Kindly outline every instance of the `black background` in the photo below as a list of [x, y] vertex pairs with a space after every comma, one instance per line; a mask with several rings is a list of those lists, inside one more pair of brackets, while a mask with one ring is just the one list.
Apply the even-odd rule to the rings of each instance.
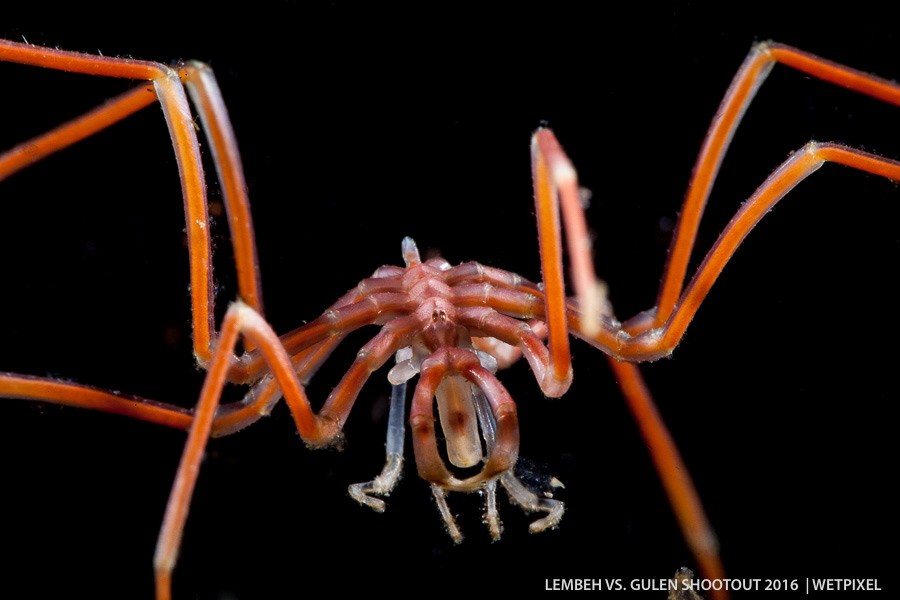
[[[267, 316], [279, 332], [308, 321], [382, 263], [400, 264], [400, 239], [411, 234], [423, 250], [456, 262], [476, 260], [538, 278], [528, 147], [530, 133], [543, 122], [553, 127], [595, 197], [587, 215], [596, 237], [596, 265], [622, 318], [652, 306], [669, 240], [666, 223], [675, 217], [697, 150], [722, 94], [753, 42], [772, 38], [889, 78], [900, 78], [900, 44], [888, 18], [855, 3], [853, 14], [817, 10], [818, 24], [762, 6], [742, 16], [692, 3], [611, 13], [451, 9], [377, 10], [337, 3], [277, 4], [209, 28], [202, 9], [147, 15], [113, 28], [85, 15], [68, 22], [5, 18], [4, 37], [68, 49], [173, 62], [191, 57], [209, 62], [217, 73], [242, 149], [255, 220]], [[673, 357], [643, 368], [719, 534], [727, 574], [748, 578], [878, 577], [882, 588], [895, 589], [892, 544], [896, 532], [892, 404], [896, 399], [896, 304], [890, 290], [898, 259], [898, 193], [892, 182], [831, 165], [802, 184], [754, 231], [713, 290]], [[501, 375], [520, 405], [523, 457], [564, 482], [568, 511], [559, 530], [531, 537], [521, 511], [503, 502], [504, 540], [490, 544], [477, 497], [450, 496], [467, 541], [455, 548], [445, 535], [427, 489], [410, 466], [382, 516], [356, 505], [345, 493], [347, 483], [368, 479], [381, 470], [388, 384], [380, 371], [365, 388], [348, 423], [346, 451], [309, 451], [300, 443], [286, 409], [234, 436], [209, 443], [175, 575], [175, 598], [295, 598], [317, 583], [350, 592], [434, 591], [539, 592], [552, 577], [662, 578], [692, 562], [636, 429], [599, 351], [575, 343], [575, 385], [563, 400], [544, 400], [524, 364]], [[171, 148], [159, 109], [153, 108], [8, 180], [2, 186], [3, 370], [67, 379], [187, 406], [195, 402], [203, 378], [192, 365], [183, 216]], [[33, 598], [80, 590], [98, 597], [152, 598], [151, 556], [185, 433], [102, 414], [11, 400], [2, 402], [3, 540], [9, 555], [0, 568], [6, 585], [25, 585]], [[713, 193], [697, 249], [704, 253], [743, 199], [792, 151], [814, 137], [900, 158], [900, 111], [776, 66], [744, 121]], [[3, 65], [2, 144], [8, 148], [127, 89], [129, 84]], [[314, 398], [324, 398], [366, 338], [352, 337], [309, 389]], [[235, 293], [225, 227], [216, 228], [219, 315]]]

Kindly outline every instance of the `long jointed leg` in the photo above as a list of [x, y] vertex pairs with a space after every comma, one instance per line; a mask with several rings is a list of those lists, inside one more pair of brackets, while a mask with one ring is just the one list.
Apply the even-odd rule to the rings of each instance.
[[9, 373], [0, 373], [0, 395], [7, 398], [51, 402], [56, 404], [96, 410], [142, 420], [174, 428], [188, 430], [192, 421], [192, 416], [189, 410], [176, 406], [137, 397], [130, 397], [88, 386], [58, 381], [52, 379]]
[[[581, 203], [576, 170], [550, 129], [539, 129], [532, 138], [532, 163], [543, 282], [546, 301], [546, 320], [549, 331], [550, 351], [558, 378], [562, 379], [562, 367], [570, 364], [567, 329], [565, 325], [565, 299], [559, 220], [559, 206], [562, 210], [571, 264], [572, 277], [581, 314], [583, 330], [590, 335], [596, 333], [605, 305], [605, 286], [595, 275], [591, 250], [591, 241]], [[564, 347], [561, 339], [567, 340]]]
[[[541, 240], [546, 307], [551, 354], [568, 361], [568, 347], [554, 350], [554, 332], [567, 329], [559, 325], [558, 314], [563, 311], [561, 261], [554, 249], [560, 245], [554, 195], [565, 211], [572, 214], [573, 227], [566, 221], [579, 313], [568, 311], [568, 323], [576, 334], [619, 359], [637, 361], [654, 359], [671, 353], [723, 268], [756, 223], [789, 191], [828, 160], [900, 181], [900, 163], [840, 145], [810, 143], [783, 163], [739, 210], [701, 264], [686, 290], [682, 291], [688, 264], [705, 204], [722, 160], [737, 127], [752, 98], [775, 62], [781, 62], [808, 74], [895, 105], [900, 105], [900, 85], [851, 69], [786, 46], [766, 43], [755, 46], [737, 73], [722, 102], [699, 155], [680, 216], [660, 288], [656, 307], [630, 320], [622, 331], [615, 323], [600, 328], [593, 312], [584, 315], [584, 310], [596, 310], [595, 290], [587, 233], [580, 228], [584, 216], [576, 204], [577, 186], [574, 170], [550, 130], [538, 130], [532, 143], [536, 201]], [[715, 541], [694, 488], [635, 366], [611, 361], [633, 412], [647, 441], [684, 533], [706, 577], [713, 577], [722, 572]]]
[[572, 377], [571, 357], [566, 320], [565, 307], [566, 302], [562, 264], [562, 246], [560, 235], [559, 202], [568, 208], [573, 192], [577, 195], [577, 182], [574, 169], [551, 134], [546, 135], [550, 130], [539, 130], [532, 139], [532, 163], [542, 276], [545, 298], [545, 319], [548, 326], [550, 375], [566, 389], [570, 385]]
[[145, 84], [49, 132], [0, 155], [0, 179], [104, 129], [157, 100], [162, 108], [173, 144], [182, 186], [189, 252], [194, 354], [202, 366], [211, 358], [211, 345], [215, 336], [212, 262], [205, 180], [194, 123], [182, 82], [182, 77], [190, 90], [204, 122], [220, 178], [234, 246], [240, 294], [245, 302], [262, 312], [253, 230], [240, 162], [227, 114], [209, 68], [195, 63], [177, 71], [158, 63], [82, 54], [0, 40], [0, 60], [57, 70], [108, 77], [150, 81], [155, 94], [148, 94]]
[[[810, 143], [783, 163], [742, 207], [723, 232], [685, 290], [684, 285], [688, 265], [705, 205], [724, 156], [743, 115], [774, 64], [781, 63], [807, 74], [900, 107], [900, 84], [849, 68], [784, 45], [765, 42], [754, 47], [736, 74], [722, 101], [700, 151], [679, 217], [661, 284], [656, 307], [629, 320], [625, 326], [626, 332], [598, 329], [594, 312], [586, 313], [586, 306], [596, 306], [602, 299], [593, 282], [597, 281], [591, 265], [590, 240], [583, 225], [584, 215], [577, 202], [578, 189], [575, 172], [551, 131], [544, 129], [536, 131], [532, 144], [534, 179], [546, 298], [546, 320], [550, 333], [550, 349], [556, 365], [566, 364], [569, 348], [553, 342], [555, 330], [565, 330], [557, 315], [564, 309], [561, 258], [555, 248], [559, 248], [557, 199], [563, 210], [580, 315], [569, 312], [569, 323], [578, 323], [574, 333], [621, 359], [638, 361], [655, 359], [670, 353], [678, 342], [703, 299], [738, 246], [766, 212], [796, 185], [826, 162], [830, 161], [900, 181], [900, 163], [837, 144]], [[609, 343], [609, 332], [618, 335], [616, 343]]]
[[153, 86], [146, 84], [125, 93], [107, 102], [103, 105], [48, 132], [19, 144], [0, 155], [0, 181], [17, 172], [57, 152], [105, 129], [151, 104], [156, 101]]
[[196, 482], [204, 449], [211, 434], [216, 412], [227, 377], [230, 360], [239, 336], [243, 335], [258, 347], [283, 393], [293, 415], [300, 435], [308, 443], [319, 446], [327, 444], [339, 435], [343, 421], [324, 407], [317, 415], [312, 409], [289, 356], [268, 324], [251, 306], [238, 302], [231, 305], [226, 314], [218, 342], [195, 412], [194, 417], [169, 500], [156, 549], [154, 560], [157, 588], [157, 600], [171, 600], [171, 577], [188, 512], [190, 501]]
[[218, 177], [221, 183], [235, 257], [235, 262], [241, 299], [263, 315], [262, 297], [258, 261], [246, 184], [236, 139], [227, 110], [216, 80], [209, 66], [199, 62], [191, 62], [178, 70], [184, 78], [188, 92], [199, 112], [213, 155]]
[[[724, 576], [724, 570], [718, 552], [718, 543], [686, 466], [681, 458], [680, 454], [654, 403], [637, 366], [610, 358], [609, 362], [626, 399], [629, 408], [638, 424], [686, 541], [705, 578], [718, 579]], [[712, 590], [713, 598], [727, 598], [727, 592]]]
[[[820, 168], [825, 162], [833, 162], [900, 182], [900, 162], [884, 158], [842, 145], [811, 142], [788, 158], [756, 191], [742, 206], [725, 228], [701, 264], [668, 320], [662, 327], [645, 331], [636, 335], [619, 335], [619, 346], [611, 349], [614, 356], [624, 360], [644, 360], [653, 359], [670, 354], [680, 340], [703, 301], [728, 262], [755, 225], [783, 198], [798, 184]], [[595, 340], [584, 338], [597, 345]]]
[[[645, 314], [645, 318], [635, 322], [640, 330], [662, 326], [682, 304], [679, 300], [702, 215], [723, 158], [744, 113], [774, 64], [781, 63], [812, 76], [895, 105], [900, 106], [900, 85], [818, 57], [791, 47], [765, 42], [754, 47], [735, 76], [722, 101], [699, 154], [679, 217], [659, 292], [656, 308]], [[898, 180], [895, 174], [885, 176]]]

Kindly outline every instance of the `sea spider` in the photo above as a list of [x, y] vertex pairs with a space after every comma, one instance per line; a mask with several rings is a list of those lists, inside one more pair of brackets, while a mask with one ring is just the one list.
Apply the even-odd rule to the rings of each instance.
[[[356, 288], [324, 316], [277, 341], [261, 317], [253, 237], [237, 159], [228, 157], [232, 147], [224, 113], [202, 66], [185, 65], [178, 75], [194, 83], [222, 172], [234, 240], [241, 299], [231, 308], [217, 337], [214, 333], [210, 262], [202, 241], [208, 222], [199, 161], [191, 162], [190, 118], [177, 99], [168, 108], [171, 132], [179, 151], [188, 212], [196, 357], [212, 373], [196, 413], [206, 417], [196, 420], [186, 409], [140, 401], [134, 402], [55, 379], [5, 375], [2, 389], [5, 395], [108, 410], [192, 431], [161, 538], [157, 567], [160, 598], [168, 595], [169, 577], [187, 509], [195, 469], [210, 431], [223, 434], [246, 426], [285, 392], [302, 435], [314, 446], [336, 439], [364, 375], [402, 351], [393, 379], [398, 383], [425, 367], [412, 419], [420, 473], [432, 482], [449, 531], [459, 536], [440, 490], [488, 489], [488, 523], [494, 535], [499, 537], [499, 520], [492, 508], [492, 483], [505, 477], [510, 488], [517, 452], [512, 403], [490, 374], [492, 359], [509, 363], [516, 355], [497, 340], [525, 352], [546, 395], [560, 395], [567, 389], [571, 375], [565, 332], [570, 331], [620, 360], [651, 360], [668, 354], [675, 347], [708, 290], [739, 243], [773, 203], [827, 160], [897, 179], [897, 163], [835, 144], [810, 144], [793, 155], [764, 184], [726, 230], [682, 296], [682, 286], [695, 231], [706, 196], [731, 133], [771, 61], [780, 61], [864, 93], [897, 103], [897, 86], [778, 45], [759, 45], [744, 65], [707, 140], [676, 234], [658, 305], [621, 326], [604, 304], [589, 265], [588, 234], [579, 220], [578, 193], [574, 170], [548, 129], [539, 130], [534, 139], [535, 176], [543, 241], [544, 286], [535, 285], [506, 272], [470, 264], [445, 269], [442, 263], [432, 263], [437, 273], [401, 281], [421, 263], [411, 242], [404, 246], [405, 267], [382, 270], [362, 288]], [[659, 426], [636, 370], [628, 363], [612, 361], [646, 434], [688, 538], [708, 576], [720, 573], [711, 534], [690, 484], [667, 436]], [[388, 333], [380, 334], [318, 417], [310, 414], [301, 385], [346, 333], [364, 323], [383, 324], [388, 317], [407, 318], [419, 313], [414, 322], [389, 321]], [[166, 79], [166, 68], [136, 61], [102, 60], [9, 43], [2, 46], [6, 60], [105, 74], [107, 68], [132, 78], [153, 78], [164, 98], [176, 98], [177, 77]], [[448, 395], [451, 419], [443, 423], [442, 432], [450, 441], [447, 459], [460, 469], [480, 464], [484, 453], [493, 457], [473, 480], [440, 470], [445, 458], [430, 448], [436, 437], [430, 422], [431, 398], [448, 371], [462, 390]], [[568, 231], [580, 299], [566, 301], [562, 284], [559, 227], [552, 214], [556, 189], [560, 189], [572, 223]], [[226, 380], [257, 385], [245, 404], [216, 414], [220, 387]], [[148, 87], [142, 86], [95, 113], [113, 121], [148, 103]], [[512, 496], [527, 507], [547, 511], [550, 521], [539, 521], [536, 530], [555, 525], [559, 515], [531, 491]], [[458, 278], [451, 282], [479, 288], [419, 295], [415, 287], [436, 288], [445, 271]], [[34, 142], [5, 156], [7, 175], [18, 167], [16, 156], [37, 160], [43, 153]], [[493, 416], [477, 417], [480, 396], [470, 391], [476, 383], [493, 407]], [[232, 361], [231, 352], [240, 332], [249, 337], [249, 353]], [[48, 151], [56, 151], [72, 142], [51, 134]], [[376, 484], [355, 489], [358, 497], [380, 506], [363, 492], [383, 490]], [[493, 424], [500, 427], [499, 438], [488, 433]], [[402, 299], [368, 294], [401, 294]], [[549, 335], [549, 350], [543, 346], [543, 336]], [[466, 424], [454, 433], [453, 422]]]

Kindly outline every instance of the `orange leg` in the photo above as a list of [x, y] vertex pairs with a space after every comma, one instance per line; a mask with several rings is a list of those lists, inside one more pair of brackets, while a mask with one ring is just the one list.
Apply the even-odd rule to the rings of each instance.
[[0, 155], [0, 180], [7, 178], [14, 173], [94, 134], [108, 127], [153, 103], [156, 99], [152, 85], [138, 87], [108, 102], [102, 106], [47, 133], [20, 144]]
[[239, 334], [243, 334], [258, 346], [285, 396], [303, 438], [316, 444], [324, 444], [333, 439], [340, 433], [340, 427], [333, 418], [317, 416], [313, 413], [290, 359], [275, 334], [261, 316], [248, 305], [239, 302], [232, 305], [226, 314], [216, 349], [196, 408], [186, 444], [169, 499], [160, 533], [154, 560], [158, 600], [169, 600], [171, 596], [171, 574], [176, 560], [192, 494], [195, 486], [204, 449], [211, 434], [215, 415], [227, 377], [228, 368]]
[[[545, 287], [545, 319], [548, 325], [551, 373], [554, 379], [568, 387], [572, 377], [571, 356], [569, 345], [565, 311], [565, 294], [562, 270], [562, 245], [560, 237], [560, 223], [557, 196], [558, 190], [562, 190], [558, 201], [565, 209], [570, 207], [573, 188], [577, 194], [577, 186], [574, 169], [562, 153], [558, 143], [548, 130], [542, 130], [535, 135], [532, 142], [532, 162], [542, 275]], [[571, 239], [575, 236], [575, 232], [568, 232]]]
[[[261, 304], [256, 253], [247, 197], [235, 141], [219, 91], [208, 68], [194, 63], [177, 72], [157, 63], [89, 56], [0, 40], [0, 60], [89, 74], [151, 80], [152, 86], [143, 85], [51, 131], [0, 155], [0, 179], [98, 132], [159, 99], [174, 146], [182, 184], [190, 260], [191, 294], [195, 357], [203, 367], [216, 357], [195, 411], [139, 398], [129, 398], [86, 386], [17, 374], [0, 374], [0, 395], [16, 398], [41, 400], [124, 415], [177, 428], [191, 429], [162, 527], [156, 558], [158, 598], [170, 598], [171, 574], [206, 438], [215, 433], [224, 434], [242, 428], [269, 410], [283, 393], [302, 437], [313, 445], [323, 445], [337, 436], [359, 388], [367, 377], [374, 358], [361, 362], [335, 394], [321, 415], [313, 414], [300, 382], [309, 378], [345, 335], [347, 329], [373, 322], [376, 308], [363, 301], [366, 292], [358, 288], [347, 295], [348, 305], [342, 314], [320, 318], [321, 328], [303, 328], [291, 335], [294, 356], [289, 356], [260, 314]], [[186, 84], [204, 120], [222, 185], [234, 244], [240, 292], [245, 301], [230, 308], [213, 352], [214, 331], [211, 256], [204, 178], [193, 121], [181, 81]], [[259, 367], [250, 381], [264, 377], [242, 403], [217, 412], [222, 386], [236, 376], [249, 376], [232, 354], [239, 333], [245, 334], [247, 349], [256, 349]], [[372, 357], [390, 358], [391, 348]], [[382, 307], [391, 313], [391, 303], [387, 300]]]
[[193, 418], [185, 447], [167, 507], [157, 546], [154, 562], [157, 586], [157, 600], [168, 600], [171, 596], [171, 579], [204, 449], [214, 427], [216, 414], [227, 378], [231, 357], [240, 334], [246, 337], [257, 347], [272, 374], [272, 383], [281, 390], [290, 409], [301, 437], [310, 445], [320, 447], [333, 442], [340, 434], [357, 394], [369, 375], [391, 358], [396, 350], [407, 343], [407, 336], [420, 327], [419, 321], [412, 317], [391, 321], [359, 352], [357, 360], [331, 394], [318, 414], [313, 412], [294, 363], [265, 319], [251, 307], [241, 302], [232, 304], [225, 316], [218, 342]]
[[182, 185], [189, 252], [194, 354], [201, 365], [209, 361], [215, 332], [213, 320], [212, 262], [205, 180], [195, 128], [182, 79], [194, 98], [206, 127], [220, 177], [234, 245], [240, 294], [246, 302], [261, 312], [257, 261], [248, 201], [233, 133], [218, 89], [208, 68], [197, 64], [190, 65], [177, 72], [159, 63], [88, 55], [0, 40], [0, 60], [64, 71], [111, 77], [148, 80], [152, 83], [155, 94], [146, 94], [148, 87], [142, 86], [48, 133], [23, 144], [0, 156], [0, 178], [94, 134], [158, 99], [165, 116], [175, 153]]
[[[718, 552], [718, 544], [688, 470], [682, 459], [677, 447], [663, 421], [636, 365], [610, 358], [609, 362], [648, 448], [684, 536], [705, 578], [715, 579], [724, 577], [724, 570]], [[727, 592], [711, 590], [714, 598], [727, 598]]]
[[198, 62], [192, 62], [179, 70], [186, 83], [187, 89], [199, 112], [214, 155], [214, 162], [222, 187], [234, 251], [240, 295], [243, 300], [262, 314], [262, 298], [257, 255], [248, 197], [238, 147], [225, 104], [212, 71], [208, 66]]
[[[652, 360], [670, 353], [679, 342], [696, 311], [742, 241], [765, 214], [796, 185], [828, 161], [834, 162], [900, 181], [900, 163], [840, 145], [811, 143], [784, 162], [740, 209], [705, 258], [686, 290], [682, 293], [683, 282], [705, 204], [721, 162], [740, 119], [774, 62], [782, 62], [808, 74], [900, 106], [900, 89], [898, 85], [785, 46], [766, 43], [755, 47], [739, 70], [727, 92], [700, 153], [678, 223], [660, 289], [657, 307], [630, 320], [623, 329], [614, 319], [600, 321], [602, 297], [595, 282], [584, 218], [577, 202], [577, 181], [574, 169], [550, 130], [538, 130], [533, 141], [533, 163], [545, 299], [545, 318], [549, 331], [551, 356], [555, 365], [569, 364], [569, 346], [559, 341], [567, 329], [618, 359], [633, 361]], [[692, 482], [635, 366], [611, 360], [626, 398], [647, 442], [684, 534], [706, 578], [723, 573], [714, 538]], [[566, 308], [560, 247], [557, 200], [564, 212], [578, 306]]]
[[612, 351], [613, 356], [627, 360], [651, 360], [671, 353], [684, 334], [690, 322], [727, 263], [749, 233], [768, 211], [798, 184], [827, 162], [834, 162], [900, 182], [900, 163], [838, 144], [821, 144], [812, 142], [786, 160], [757, 190], [743, 205], [723, 231], [701, 264], [666, 323], [661, 328], [648, 330], [634, 336], [621, 331], [617, 344], [611, 348], [600, 338], [583, 337], [594, 344]]
[[[575, 335], [591, 340], [591, 334], [611, 333], [601, 327], [601, 311], [606, 302], [596, 281], [591, 259], [584, 214], [577, 201], [577, 186], [574, 169], [552, 132], [543, 128], [535, 134], [533, 145], [535, 149], [535, 181], [539, 229], [541, 233], [542, 257], [546, 311], [552, 353], [555, 327], [558, 336], [567, 335], [569, 326]], [[610, 363], [633, 415], [645, 440], [684, 536], [705, 578], [719, 578], [724, 574], [715, 537], [688, 471], [672, 438], [658, 412], [638, 368], [633, 364], [610, 359]], [[567, 216], [565, 233], [570, 242], [570, 252], [580, 256], [572, 259], [573, 276], [578, 296], [578, 311], [566, 306], [562, 279], [561, 256], [551, 256], [558, 265], [547, 265], [548, 257], [543, 253], [545, 232], [555, 238], [549, 245], [560, 246], [558, 225], [554, 221], [554, 213], [541, 204], [555, 204], [551, 189], [559, 189], [559, 202]], [[567, 314], [571, 316], [559, 326], [553, 317], [555, 313]], [[716, 599], [728, 598], [727, 592], [713, 592]], [[491, 330], [489, 334], [509, 343], [499, 332]], [[543, 163], [553, 165], [550, 169], [542, 168]], [[589, 307], [590, 313], [583, 312], [583, 307]]]
[[[775, 63], [781, 63], [813, 76], [889, 103], [900, 106], [900, 85], [832, 62], [781, 44], [761, 43], [754, 47], [735, 76], [721, 103], [698, 157], [674, 234], [655, 309], [648, 311], [649, 322], [645, 319], [635, 324], [634, 332], [664, 325], [678, 306], [690, 259], [705, 206], [723, 158], [742, 117], [760, 86]], [[894, 175], [885, 175], [896, 180]]]
[[[159, 63], [93, 56], [0, 40], [0, 60], [86, 74], [150, 80], [152, 84], [140, 86], [69, 122], [0, 154], [0, 179], [103, 130], [158, 100], [163, 109], [172, 139], [182, 183], [189, 246], [194, 352], [200, 365], [206, 364], [211, 356], [211, 342], [214, 338], [211, 254], [204, 175], [200, 159], [195, 129], [182, 84], [187, 88], [203, 120], [223, 191], [234, 248], [240, 295], [245, 302], [261, 313], [262, 305], [253, 228], [239, 154], [225, 106], [211, 70], [200, 63], [187, 64], [177, 72]], [[128, 399], [86, 386], [29, 376], [1, 374], [0, 393], [8, 397], [48, 401], [109, 412], [185, 429], [190, 425], [190, 414], [180, 407], [138, 398]], [[297, 341], [292, 346], [298, 371], [309, 378], [342, 338], [338, 336], [311, 346], [309, 330], [290, 336]], [[229, 408], [217, 417], [214, 432], [223, 434], [243, 427], [259, 417], [260, 407], [266, 405], [261, 394], [254, 403]], [[243, 362], [232, 361], [229, 374], [230, 381], [252, 382], [262, 376], [263, 360], [258, 355]], [[264, 393], [268, 402], [277, 400], [273, 385]], [[365, 292], [354, 290], [355, 298], [359, 299]]]

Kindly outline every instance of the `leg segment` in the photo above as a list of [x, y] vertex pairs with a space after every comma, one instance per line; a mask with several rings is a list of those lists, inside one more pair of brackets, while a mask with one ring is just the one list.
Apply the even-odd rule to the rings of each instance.
[[430, 485], [436, 505], [444, 523], [448, 534], [457, 545], [463, 541], [463, 536], [450, 509], [446, 499], [447, 491], [435, 483]]
[[128, 397], [91, 387], [31, 376], [7, 373], [0, 373], [0, 394], [9, 398], [50, 402], [62, 405], [91, 409], [138, 419], [174, 428], [187, 430], [191, 426], [192, 416], [189, 410], [176, 406], [137, 397]]
[[267, 323], [254, 309], [243, 303], [239, 302], [232, 305], [226, 314], [218, 343], [197, 405], [184, 451], [168, 503], [154, 559], [158, 600], [171, 600], [171, 575], [177, 556], [192, 494], [195, 486], [204, 449], [212, 431], [216, 411], [219, 405], [231, 358], [239, 335], [245, 335], [259, 348], [284, 394], [298, 427], [301, 437], [309, 443], [322, 446], [340, 434], [340, 426], [335, 418], [323, 414], [317, 415], [313, 412], [288, 355]]
[[219, 340], [221, 345], [216, 351], [203, 387], [166, 509], [154, 556], [154, 566], [157, 600], [171, 600], [171, 576], [177, 557], [192, 495], [194, 490], [204, 449], [211, 432], [214, 415], [219, 404], [227, 373], [229, 356], [237, 342], [239, 333], [243, 326], [239, 317], [243, 311], [238, 309], [227, 314]]
[[[821, 144], [813, 142], [791, 156], [772, 174], [742, 206], [723, 231], [701, 264], [668, 320], [661, 328], [649, 330], [635, 336], [620, 333], [613, 355], [621, 359], [634, 361], [651, 360], [669, 354], [679, 342], [695, 313], [728, 262], [749, 233], [768, 211], [799, 183], [821, 167], [826, 162], [834, 162], [900, 182], [900, 162], [883, 158], [838, 144]], [[601, 348], [607, 347], [599, 337], [592, 339], [584, 338]]]
[[[786, 160], [757, 190], [732, 219], [709, 252], [663, 328], [647, 330], [636, 336], [620, 335], [615, 354], [625, 360], [648, 360], [670, 353], [678, 343], [710, 289], [743, 240], [766, 213], [796, 185], [817, 170], [828, 160], [895, 180], [900, 180], [900, 163], [840, 145], [811, 143]], [[610, 363], [643, 435], [686, 539], [705, 578], [720, 577], [723, 571], [715, 539], [689, 475], [668, 432], [663, 424], [635, 365], [610, 359]], [[587, 340], [601, 348], [609, 348], [599, 337]], [[573, 329], [578, 331], [578, 322], [574, 321]]]
[[567, 379], [560, 382], [555, 379], [552, 372], [552, 351], [547, 348], [528, 324], [506, 316], [491, 308], [475, 307], [459, 309], [459, 322], [473, 331], [476, 335], [494, 338], [504, 343], [519, 349], [525, 357], [534, 374], [541, 389], [549, 397], [560, 397], [567, 391], [571, 383], [571, 370]]
[[378, 512], [383, 512], [386, 506], [384, 500], [373, 496], [388, 496], [393, 490], [400, 478], [402, 473], [404, 440], [405, 436], [405, 410], [406, 382], [393, 386], [388, 421], [388, 427], [386, 445], [386, 461], [382, 472], [372, 481], [349, 485], [348, 491], [354, 499]]
[[544, 286], [547, 306], [547, 321], [550, 332], [551, 354], [567, 358], [567, 350], [554, 350], [554, 330], [560, 329], [560, 336], [567, 337], [563, 314], [565, 302], [558, 206], [562, 207], [572, 271], [572, 276], [580, 311], [584, 317], [582, 326], [589, 332], [597, 332], [599, 319], [604, 310], [605, 298], [605, 286], [596, 278], [591, 251], [591, 242], [581, 204], [576, 170], [550, 129], [538, 129], [532, 140], [533, 173]]
[[726, 151], [742, 117], [758, 89], [775, 63], [782, 63], [807, 74], [892, 104], [900, 106], [900, 85], [826, 60], [787, 46], [765, 42], [755, 46], [739, 69], [725, 95], [700, 151], [679, 217], [663, 276], [655, 311], [649, 311], [651, 319], [637, 322], [642, 330], [663, 325], [671, 316], [679, 302], [700, 221], [711, 189]]
[[577, 184], [574, 170], [563, 154], [552, 143], [554, 137], [543, 130], [534, 135], [532, 142], [532, 161], [542, 274], [545, 290], [546, 316], [549, 332], [551, 376], [558, 381], [563, 381], [571, 378], [571, 359], [565, 315], [565, 294], [562, 267], [559, 210], [556, 197], [560, 187], [564, 192], [561, 198], [570, 199], [573, 187], [577, 194]]
[[529, 512], [543, 512], [547, 515], [529, 524], [530, 533], [538, 533], [550, 529], [556, 528], [564, 515], [565, 505], [562, 501], [538, 496], [516, 477], [512, 470], [501, 474], [500, 481], [512, 501], [523, 509]]
[[[146, 399], [115, 394], [87, 386], [27, 375], [0, 373], [0, 395], [11, 398], [48, 402], [117, 414], [181, 429], [189, 430], [193, 417], [192, 412], [183, 408]], [[289, 338], [293, 354], [288, 360], [301, 385], [307, 383], [322, 363], [349, 332], [375, 321], [380, 316], [402, 312], [402, 305], [395, 305], [396, 294], [374, 294], [347, 306], [337, 308], [294, 332]], [[242, 401], [219, 407], [213, 425], [212, 436], [224, 436], [244, 428], [268, 413], [283, 394], [278, 378], [270, 373], [271, 357], [257, 349], [245, 363], [239, 363], [232, 355], [229, 359], [228, 382], [235, 382], [235, 372], [245, 376], [240, 382], [256, 384]], [[368, 374], [363, 371], [373, 363], [358, 361], [355, 367], [356, 378], [345, 378], [332, 395], [338, 407], [323, 412], [323, 417], [343, 409], [340, 423], [344, 420]], [[294, 405], [293, 395], [287, 393], [286, 397], [296, 420], [305, 418], [304, 407]], [[417, 324], [407, 321], [390, 325], [375, 339], [384, 340], [388, 332], [398, 330], [398, 325], [404, 323], [413, 330]], [[387, 360], [389, 353], [378, 355], [380, 360]], [[285, 341], [275, 338], [274, 344], [282, 345]], [[356, 387], [347, 387], [347, 382], [352, 382]]]
[[497, 480], [492, 480], [486, 483], [484, 492], [485, 494], [485, 508], [484, 521], [487, 526], [492, 539], [496, 541], [500, 539], [503, 531], [502, 524], [499, 517], [499, 512], [497, 506]]
[[[637, 366], [631, 363], [623, 362], [610, 358], [609, 362], [647, 445], [657, 471], [668, 496], [683, 534], [705, 578], [713, 579], [724, 577], [724, 572], [718, 552], [718, 544], [693, 483], [676, 445], [661, 418]], [[713, 591], [713, 598], [726, 598], [727, 593]]]
[[[233, 134], [217, 88], [210, 72], [193, 65], [177, 72], [159, 63], [88, 55], [0, 40], [0, 60], [58, 70], [102, 76], [146, 80], [151, 82], [164, 113], [176, 156], [182, 186], [189, 248], [194, 351], [201, 365], [209, 362], [214, 334], [214, 301], [212, 291], [212, 266], [205, 181], [194, 124], [181, 79], [187, 80], [209, 131], [208, 135], [222, 183], [235, 250], [240, 292], [245, 301], [261, 312], [261, 304], [252, 225], [242, 172]], [[143, 93], [146, 88], [140, 87], [65, 125], [16, 148], [0, 157], [0, 177], [12, 172], [99, 131], [150, 103], [155, 96]]]
[[240, 298], [262, 315], [262, 302], [258, 260], [246, 183], [236, 140], [228, 113], [217, 83], [211, 69], [207, 65], [197, 62], [192, 62], [178, 70], [184, 79], [189, 94], [199, 112], [213, 155], [218, 177], [221, 184], [234, 251]]
[[108, 127], [153, 103], [156, 99], [152, 85], [148, 84], [127, 92], [99, 107], [44, 134], [22, 143], [0, 155], [0, 180], [4, 179], [18, 171], [31, 165]]

